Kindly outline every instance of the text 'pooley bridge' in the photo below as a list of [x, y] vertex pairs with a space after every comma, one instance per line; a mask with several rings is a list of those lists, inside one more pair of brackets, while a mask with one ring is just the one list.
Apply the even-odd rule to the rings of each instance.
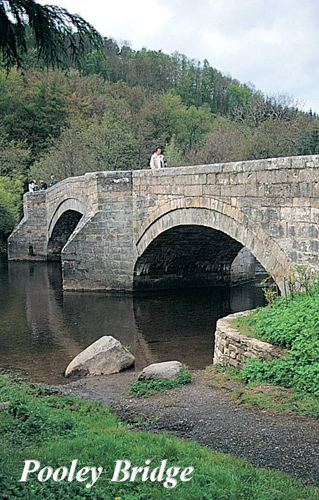
[[[43, 260], [61, 258], [64, 290], [131, 290], [135, 288], [182, 286], [189, 284], [204, 285], [231, 283], [231, 265], [245, 246], [267, 271], [277, 278], [278, 284], [293, 264], [308, 265], [319, 272], [319, 156], [302, 156], [190, 167], [170, 168], [158, 171], [130, 171], [89, 173], [82, 176], [66, 179], [46, 191], [26, 194], [24, 198], [24, 217], [9, 239], [9, 260]], [[236, 280], [240, 283], [240, 272]]]

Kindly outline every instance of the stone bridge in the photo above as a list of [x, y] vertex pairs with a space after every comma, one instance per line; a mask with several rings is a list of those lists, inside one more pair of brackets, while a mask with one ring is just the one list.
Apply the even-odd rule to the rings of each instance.
[[129, 290], [146, 288], [226, 284], [247, 278], [240, 255], [248, 250], [273, 277], [282, 289], [282, 278], [294, 264], [308, 265], [319, 272], [319, 156], [303, 156], [176, 168], [154, 171], [147, 170], [88, 173], [83, 176], [66, 179], [44, 192], [28, 193], [24, 195], [24, 217], [9, 239], [8, 254], [11, 260], [46, 260], [61, 258], [64, 290]]

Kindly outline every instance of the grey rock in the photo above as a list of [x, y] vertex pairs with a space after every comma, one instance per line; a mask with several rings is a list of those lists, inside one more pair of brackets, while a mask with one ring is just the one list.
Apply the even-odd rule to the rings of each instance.
[[70, 363], [66, 369], [65, 374], [66, 377], [75, 376], [84, 376], [105, 375], [118, 373], [134, 365], [135, 359], [133, 355], [117, 340], [111, 336], [103, 336], [75, 357]]
[[184, 366], [180, 362], [176, 361], [167, 361], [169, 362], [155, 363], [150, 365], [144, 368], [143, 370], [139, 375], [138, 380], [146, 380], [153, 379], [151, 380], [164, 379], [175, 379], [181, 372]]

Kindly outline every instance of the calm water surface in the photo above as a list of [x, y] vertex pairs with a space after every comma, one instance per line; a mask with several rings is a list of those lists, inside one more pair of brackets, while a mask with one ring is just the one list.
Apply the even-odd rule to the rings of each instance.
[[192, 368], [203, 368], [212, 363], [213, 347], [213, 335], [217, 319], [230, 313], [253, 308], [264, 303], [262, 289], [253, 284], [249, 284], [233, 288], [194, 289], [187, 291], [154, 292], [145, 294], [129, 295], [70, 293], [62, 293], [60, 264], [54, 263], [7, 262], [4, 258], [0, 262], [0, 368], [12, 368], [26, 370], [32, 381], [51, 383], [65, 383], [63, 372], [70, 361], [82, 350], [103, 335], [112, 335], [126, 346], [130, 346], [136, 360], [136, 371], [153, 362], [177, 359]]

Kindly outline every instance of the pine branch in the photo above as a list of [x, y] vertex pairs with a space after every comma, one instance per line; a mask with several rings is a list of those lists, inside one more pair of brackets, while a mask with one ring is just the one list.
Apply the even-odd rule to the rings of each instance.
[[55, 67], [65, 67], [70, 59], [72, 63], [79, 63], [87, 46], [99, 50], [102, 46], [102, 38], [92, 25], [88, 23], [80, 16], [76, 14], [70, 14], [66, 9], [52, 5], [39, 5], [33, 0], [0, 0], [0, 48], [3, 58], [4, 64], [7, 69], [14, 65], [22, 66], [22, 56], [27, 52], [26, 35], [26, 27], [29, 26], [34, 36], [39, 57], [48, 65]]

